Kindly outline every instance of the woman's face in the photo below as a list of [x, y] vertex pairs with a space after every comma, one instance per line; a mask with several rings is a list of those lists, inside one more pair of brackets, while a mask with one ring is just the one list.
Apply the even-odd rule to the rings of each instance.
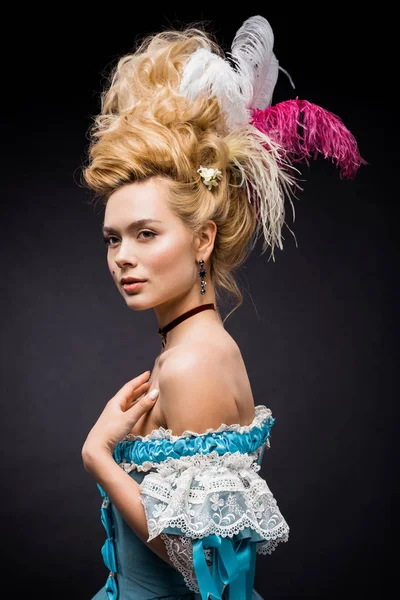
[[[135, 310], [143, 310], [176, 300], [188, 294], [192, 288], [198, 284], [198, 267], [194, 238], [181, 219], [172, 212], [168, 203], [168, 185], [166, 181], [155, 177], [138, 182], [128, 184], [117, 190], [110, 196], [105, 211], [103, 233], [108, 248], [107, 259], [110, 272], [119, 290], [129, 307]], [[138, 278], [146, 281], [132, 291], [126, 291], [120, 281], [126, 277]]]

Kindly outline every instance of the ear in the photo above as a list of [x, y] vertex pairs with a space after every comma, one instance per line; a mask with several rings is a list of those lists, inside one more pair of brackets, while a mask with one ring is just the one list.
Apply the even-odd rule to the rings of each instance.
[[196, 243], [196, 253], [206, 261], [207, 261], [213, 250], [217, 231], [217, 227], [214, 221], [208, 219], [202, 226], [197, 236]]

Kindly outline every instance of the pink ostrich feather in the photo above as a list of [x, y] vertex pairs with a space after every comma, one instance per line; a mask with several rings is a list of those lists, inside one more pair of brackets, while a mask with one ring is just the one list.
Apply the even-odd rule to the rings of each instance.
[[295, 99], [282, 102], [262, 110], [258, 109], [252, 109], [251, 124], [277, 142], [290, 154], [290, 158], [295, 162], [304, 161], [309, 165], [309, 158], [317, 158], [320, 153], [326, 158], [330, 158], [340, 168], [340, 178], [354, 178], [360, 165], [368, 163], [360, 155], [357, 143], [353, 135], [345, 126], [339, 117], [317, 105], [304, 100]]

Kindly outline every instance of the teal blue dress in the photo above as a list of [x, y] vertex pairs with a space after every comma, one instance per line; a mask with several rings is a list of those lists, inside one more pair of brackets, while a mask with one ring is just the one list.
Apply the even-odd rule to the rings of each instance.
[[177, 437], [168, 429], [161, 427], [144, 436], [129, 434], [116, 445], [113, 455], [115, 462], [139, 483], [149, 534], [148, 541], [160, 535], [173, 566], [161, 559], [131, 529], [99, 485], [99, 490], [102, 497], [101, 518], [106, 534], [106, 540], [101, 550], [104, 562], [109, 572], [105, 584], [91, 600], [264, 600], [253, 587], [257, 554], [270, 554], [280, 542], [288, 540], [289, 528], [265, 480], [259, 474], [265, 449], [270, 446], [270, 430], [275, 420], [267, 407], [258, 404], [252, 424], [246, 426], [222, 424], [218, 429], [209, 429], [203, 433], [187, 431]]

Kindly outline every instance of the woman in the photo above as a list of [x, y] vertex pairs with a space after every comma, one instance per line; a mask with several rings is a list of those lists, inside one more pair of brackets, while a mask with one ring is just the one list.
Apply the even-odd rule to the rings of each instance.
[[[230, 65], [216, 43], [202, 30], [193, 28], [150, 35], [134, 53], [121, 58], [102, 99], [102, 109], [93, 126], [90, 161], [84, 172], [85, 181], [105, 202], [103, 233], [108, 249], [108, 265], [114, 281], [131, 310], [155, 309], [162, 346], [153, 368], [127, 382], [109, 402], [88, 435], [82, 449], [83, 464], [96, 481], [103, 499], [100, 515], [108, 537], [101, 551], [110, 576], [92, 600], [212, 599], [249, 600], [262, 597], [253, 589], [256, 553], [271, 553], [280, 541], [288, 541], [289, 527], [264, 479], [258, 473], [274, 420], [268, 407], [255, 405], [248, 376], [238, 345], [226, 331], [217, 306], [218, 292], [224, 289], [243, 301], [232, 273], [244, 261], [261, 231], [264, 236], [264, 248], [282, 247], [281, 230], [284, 223], [284, 199], [296, 185], [289, 161], [306, 158], [318, 148], [298, 132], [299, 117], [292, 132], [277, 126], [277, 115], [293, 111], [314, 117], [321, 109], [296, 100], [281, 107], [270, 107], [279, 67], [272, 50], [273, 35], [267, 20], [260, 16], [248, 19], [234, 37]], [[352, 175], [362, 161], [351, 134], [341, 125], [341, 135], [335, 138], [335, 152], [324, 153], [335, 158], [346, 175]], [[327, 132], [326, 110], [318, 122]], [[337, 129], [339, 119], [329, 114]]]

